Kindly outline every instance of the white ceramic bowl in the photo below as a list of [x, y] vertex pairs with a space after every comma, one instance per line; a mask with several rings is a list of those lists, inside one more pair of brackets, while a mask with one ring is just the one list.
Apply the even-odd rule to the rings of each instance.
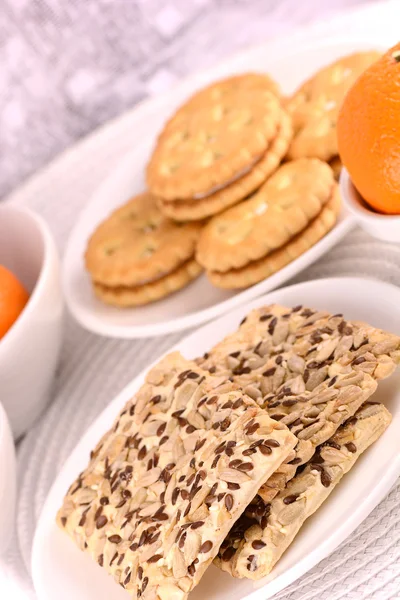
[[10, 427], [4, 408], [0, 405], [0, 556], [4, 553], [8, 546], [11, 538], [14, 521], [14, 515], [16, 496], [16, 469], [14, 444]]
[[15, 323], [0, 341], [0, 397], [10, 422], [14, 437], [18, 438], [31, 426], [48, 402], [52, 382], [59, 355], [62, 337], [63, 301], [61, 289], [59, 260], [55, 244], [48, 228], [43, 219], [26, 209], [7, 204], [0, 205], [0, 263], [13, 272], [25, 286], [30, 294], [30, 298], [25, 308]]
[[348, 171], [344, 168], [342, 168], [340, 179], [340, 187], [342, 198], [347, 208], [356, 219], [359, 225], [369, 234], [383, 241], [400, 243], [400, 216], [386, 215], [377, 213], [367, 205], [358, 191], [352, 182]]

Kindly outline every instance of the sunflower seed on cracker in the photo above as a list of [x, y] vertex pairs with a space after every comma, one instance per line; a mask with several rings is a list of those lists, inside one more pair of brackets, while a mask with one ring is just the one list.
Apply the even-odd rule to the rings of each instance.
[[245, 577], [257, 580], [269, 574], [273, 567], [291, 543], [306, 520], [316, 511], [332, 492], [344, 474], [348, 472], [362, 453], [379, 438], [391, 422], [391, 415], [383, 405], [367, 402], [326, 442], [318, 448], [312, 459], [307, 463], [303, 471], [295, 476], [271, 503], [264, 503], [260, 497], [246, 512], [247, 528], [245, 532], [241, 531], [238, 522], [231, 533], [221, 548], [216, 560], [222, 569], [237, 577]]
[[[310, 459], [317, 446], [330, 438], [343, 422], [354, 414], [376, 389], [377, 381], [390, 375], [400, 361], [400, 338], [363, 323], [348, 321], [340, 314], [332, 315], [325, 311], [319, 311], [299, 306], [289, 308], [277, 305], [271, 305], [252, 311], [241, 325], [238, 331], [228, 336], [197, 362], [204, 368], [214, 374], [230, 378], [244, 389], [250, 385], [256, 402], [266, 410], [271, 417], [286, 425], [297, 437], [296, 456], [290, 463], [294, 470], [283, 465], [262, 488], [260, 494], [266, 501], [271, 500], [281, 487], [294, 473], [297, 467]], [[230, 361], [232, 357], [237, 361], [232, 369]], [[258, 396], [253, 390], [258, 390], [262, 393]]]
[[[58, 524], [69, 534], [80, 548], [86, 551], [102, 566], [133, 596], [149, 600], [183, 600], [197, 584], [214, 557], [231, 526], [245, 509], [261, 485], [292, 452], [296, 439], [284, 425], [273, 420], [236, 386], [222, 378], [214, 378], [195, 364], [175, 353], [166, 357], [150, 371], [143, 386], [121, 412], [110, 431], [104, 436], [93, 452], [88, 466], [71, 486], [57, 517]], [[268, 443], [269, 453], [258, 450]]]
[[[295, 474], [298, 467], [310, 460], [317, 446], [328, 440], [342, 423], [352, 416], [376, 389], [378, 381], [389, 376], [400, 362], [400, 338], [361, 322], [346, 321], [341, 314], [332, 315], [325, 311], [320, 311], [300, 306], [289, 308], [272, 304], [253, 311], [242, 321], [238, 331], [228, 336], [198, 361], [202, 367], [217, 376], [227, 377], [245, 389], [249, 385], [261, 391], [261, 396], [256, 397], [256, 402], [265, 409], [271, 417], [288, 426], [298, 439], [295, 458], [289, 457], [263, 485], [258, 492], [259, 508], [264, 518], [263, 503], [269, 503]], [[241, 531], [245, 535], [248, 523], [246, 516], [241, 516], [237, 524], [236, 532]], [[263, 357], [264, 363], [251, 368], [253, 357]], [[232, 369], [229, 360], [230, 356], [238, 361]], [[299, 393], [299, 376], [305, 390]], [[326, 359], [327, 349], [332, 352]], [[224, 564], [229, 571], [230, 565]]]

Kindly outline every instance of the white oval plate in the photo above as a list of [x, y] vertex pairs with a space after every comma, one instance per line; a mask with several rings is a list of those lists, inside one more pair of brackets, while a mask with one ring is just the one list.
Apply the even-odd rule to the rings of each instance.
[[286, 40], [263, 45], [241, 54], [212, 69], [192, 77], [164, 95], [144, 103], [136, 109], [137, 137], [131, 144], [135, 148], [101, 186], [81, 215], [68, 241], [63, 270], [63, 282], [66, 300], [70, 310], [75, 317], [85, 328], [102, 335], [123, 338], [135, 338], [166, 334], [204, 323], [282, 284], [315, 261], [336, 244], [356, 223], [344, 207], [335, 228], [312, 248], [290, 264], [263, 281], [241, 292], [225, 291], [212, 286], [204, 275], [182, 290], [165, 299], [143, 307], [127, 309], [119, 309], [104, 304], [96, 299], [92, 291], [89, 278], [84, 268], [83, 257], [88, 239], [98, 224], [114, 209], [144, 188], [144, 170], [157, 134], [163, 123], [184, 98], [206, 83], [228, 74], [256, 70], [266, 70], [278, 80], [284, 93], [290, 93], [305, 79], [322, 66], [341, 56], [357, 50], [383, 47], [380, 39], [371, 42], [370, 38], [337, 37], [330, 40], [316, 40], [294, 47]]
[[[257, 583], [257, 590], [250, 580], [236, 580], [212, 566], [206, 573], [200, 584], [190, 596], [190, 600], [266, 600], [298, 578], [324, 558], [343, 542], [385, 496], [400, 474], [400, 370], [393, 377], [381, 383], [373, 399], [383, 402], [393, 414], [393, 422], [378, 442], [368, 449], [330, 497], [313, 517], [309, 519], [269, 577]], [[83, 554], [55, 524], [55, 515], [70, 484], [86, 466], [90, 451], [113, 422], [114, 418], [143, 382], [145, 372], [142, 372], [116, 397], [92, 425], [69, 457], [52, 487], [44, 506], [35, 535], [32, 562], [32, 574], [39, 600], [110, 600], [126, 600], [127, 594], [87, 555]], [[254, 307], [274, 302], [290, 306], [299, 304], [328, 310], [334, 313], [341, 312], [348, 318], [366, 321], [374, 325], [400, 334], [400, 289], [389, 284], [372, 280], [352, 278], [332, 278], [303, 283], [278, 290], [249, 303], [202, 327], [178, 343], [172, 350], [179, 350], [186, 358], [194, 358], [202, 354], [225, 335], [235, 330], [243, 317]]]

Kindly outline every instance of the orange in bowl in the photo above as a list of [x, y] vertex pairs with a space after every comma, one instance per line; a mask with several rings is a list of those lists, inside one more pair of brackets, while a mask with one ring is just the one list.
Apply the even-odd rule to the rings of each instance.
[[0, 339], [4, 336], [18, 318], [30, 297], [23, 286], [15, 276], [7, 269], [4, 266], [0, 265]]
[[345, 98], [339, 114], [337, 129], [340, 158], [348, 171], [354, 184], [366, 202], [377, 211], [387, 214], [400, 214], [400, 42], [368, 68], [356, 81]]

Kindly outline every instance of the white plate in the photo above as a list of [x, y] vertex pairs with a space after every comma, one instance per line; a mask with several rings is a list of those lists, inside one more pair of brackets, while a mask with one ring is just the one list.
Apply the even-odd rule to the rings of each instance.
[[284, 93], [290, 93], [305, 79], [319, 68], [340, 56], [362, 49], [382, 48], [382, 42], [378, 36], [375, 42], [369, 38], [337, 37], [330, 40], [320, 40], [293, 47], [290, 43], [290, 39], [261, 46], [235, 57], [213, 69], [193, 77], [166, 94], [142, 104], [136, 109], [137, 129], [137, 138], [132, 141], [133, 151], [104, 182], [83, 212], [69, 238], [63, 267], [63, 282], [67, 303], [73, 315], [87, 329], [106, 336], [125, 338], [134, 338], [165, 334], [201, 324], [282, 284], [315, 261], [337, 243], [354, 225], [353, 219], [344, 207], [335, 228], [310, 250], [274, 275], [242, 292], [229, 292], [213, 287], [204, 275], [181, 291], [165, 299], [144, 307], [121, 310], [105, 305], [93, 296], [89, 278], [84, 269], [83, 258], [88, 238], [99, 223], [114, 209], [144, 188], [144, 171], [154, 140], [162, 125], [177, 105], [196, 89], [208, 82], [229, 74], [254, 70], [266, 70], [280, 82]]
[[[393, 422], [379, 441], [366, 451], [354, 467], [315, 515], [309, 520], [269, 577], [259, 582], [256, 590], [249, 580], [235, 580], [212, 566], [206, 573], [199, 586], [190, 596], [191, 600], [265, 600], [291, 583], [333, 551], [366, 517], [385, 496], [400, 474], [400, 371], [381, 384], [374, 398], [383, 402], [393, 414]], [[39, 600], [110, 600], [126, 600], [127, 595], [90, 557], [80, 552], [55, 523], [55, 515], [70, 484], [87, 463], [89, 452], [112, 423], [116, 415], [135, 392], [143, 381], [143, 371], [117, 396], [89, 429], [64, 465], [47, 498], [37, 528], [33, 548], [32, 573]], [[195, 331], [170, 350], [180, 350], [189, 359], [202, 354], [225, 335], [236, 329], [243, 316], [254, 307], [273, 302], [291, 305], [302, 304], [345, 314], [347, 318], [367, 321], [374, 325], [400, 334], [400, 289], [388, 284], [372, 280], [352, 278], [333, 278], [304, 283], [278, 290], [243, 306]]]

